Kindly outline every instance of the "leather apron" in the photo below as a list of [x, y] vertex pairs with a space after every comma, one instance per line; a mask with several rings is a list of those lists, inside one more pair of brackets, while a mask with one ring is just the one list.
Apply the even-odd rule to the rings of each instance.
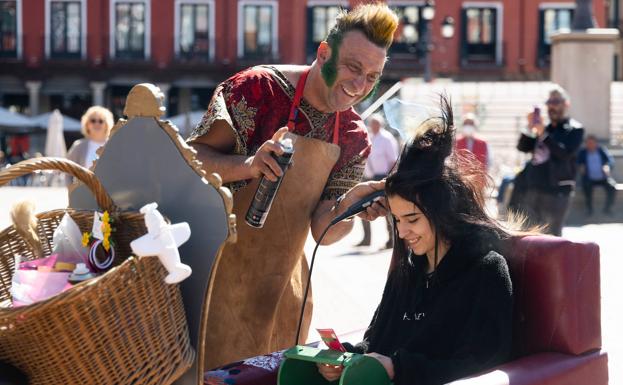
[[[238, 239], [236, 243], [225, 246], [214, 268], [212, 287], [207, 316], [207, 335], [205, 347], [205, 368], [210, 369], [242, 359], [280, 350], [294, 345], [298, 323], [309, 268], [303, 249], [309, 233], [312, 215], [319, 201], [331, 172], [340, 155], [340, 148], [337, 144], [339, 117], [336, 113], [334, 129], [333, 143], [286, 133], [294, 142], [293, 163], [286, 173], [263, 228], [250, 227], [245, 221], [245, 216], [261, 179], [256, 179], [234, 194], [234, 212], [236, 216]], [[307, 70], [298, 81], [288, 124], [290, 132], [294, 127], [307, 75]], [[311, 290], [299, 342], [305, 342], [311, 321]]]

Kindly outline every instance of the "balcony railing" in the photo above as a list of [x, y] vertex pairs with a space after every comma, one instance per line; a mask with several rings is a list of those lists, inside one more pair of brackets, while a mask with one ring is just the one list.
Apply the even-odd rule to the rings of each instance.
[[[16, 46], [15, 50], [0, 50], [0, 60], [6, 63], [16, 60], [26, 62], [32, 65], [43, 62], [62, 62], [89, 63], [99, 65], [106, 63], [132, 63], [140, 66], [153, 64], [153, 59], [146, 57], [145, 49], [139, 50], [115, 50], [114, 54], [110, 56], [110, 39], [114, 38], [114, 35], [97, 36], [88, 34], [86, 44], [81, 43], [79, 52], [53, 51], [50, 46], [46, 55], [46, 40], [50, 39], [50, 35], [26, 33], [20, 36], [21, 47]], [[197, 51], [171, 53], [169, 61], [166, 65], [190, 66], [209, 65], [209, 67], [217, 67], [225, 65], [221, 58], [216, 58], [208, 51], [201, 50]], [[281, 59], [279, 54], [261, 52], [234, 59], [231, 65], [238, 66], [247, 66], [265, 63], [279, 63]], [[17, 56], [21, 50], [22, 58]], [[153, 47], [153, 40], [148, 43]], [[154, 57], [153, 53], [149, 56]]]

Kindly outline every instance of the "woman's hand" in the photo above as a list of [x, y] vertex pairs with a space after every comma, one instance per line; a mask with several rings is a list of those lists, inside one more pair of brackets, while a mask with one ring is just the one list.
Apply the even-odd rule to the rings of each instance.
[[323, 364], [317, 363], [317, 365], [319, 372], [327, 381], [332, 382], [340, 378], [343, 370], [343, 366], [336, 366], [327, 364]]
[[374, 353], [369, 353], [365, 355], [376, 359], [382, 364], [386, 371], [390, 380], [393, 380], [394, 376], [394, 366], [392, 361], [391, 358], [377, 353], [372, 352]]

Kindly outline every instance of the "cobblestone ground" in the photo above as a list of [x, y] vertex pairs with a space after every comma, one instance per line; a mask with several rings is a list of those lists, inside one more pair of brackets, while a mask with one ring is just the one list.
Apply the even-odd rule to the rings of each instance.
[[[381, 220], [372, 223], [373, 238], [371, 247], [354, 247], [362, 238], [361, 224], [356, 223], [354, 230], [343, 240], [333, 245], [320, 247], [316, 259], [313, 278], [314, 314], [309, 340], [317, 340], [318, 336], [313, 330], [317, 327], [333, 327], [339, 334], [366, 328], [379, 301], [385, 280], [390, 256], [390, 250], [380, 250], [387, 240], [384, 224]], [[563, 231], [563, 236], [575, 241], [590, 241], [599, 243], [601, 250], [602, 320], [603, 346], [609, 352], [610, 384], [623, 383], [623, 332], [619, 329], [623, 322], [623, 302], [619, 293], [623, 290], [623, 282], [620, 278], [620, 273], [623, 269], [623, 262], [617, 240], [623, 233], [623, 224], [607, 224], [603, 225], [588, 225], [580, 227], [566, 227]], [[0, 189], [0, 228], [4, 229], [10, 223], [8, 211], [12, 203], [20, 199], [29, 198], [36, 201], [38, 212], [67, 206], [66, 190], [62, 188], [23, 188], [5, 187]], [[310, 236], [305, 248], [307, 256], [311, 259], [314, 243]], [[360, 337], [354, 336], [353, 341]]]

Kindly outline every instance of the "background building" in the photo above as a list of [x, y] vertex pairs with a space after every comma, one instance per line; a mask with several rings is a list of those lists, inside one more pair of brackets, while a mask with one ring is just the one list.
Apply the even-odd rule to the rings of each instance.
[[[78, 117], [91, 104], [101, 104], [110, 107], [119, 118], [129, 87], [140, 82], [157, 83], [166, 95], [169, 115], [205, 108], [217, 84], [238, 70], [259, 63], [309, 63], [313, 59], [318, 42], [324, 38], [340, 7], [348, 8], [359, 2], [354, 0], [12, 0], [0, 0], [0, 105], [33, 115], [56, 108], [67, 115]], [[437, 1], [435, 16], [430, 25], [432, 74], [462, 80], [526, 80], [547, 79], [549, 74], [550, 34], [557, 29], [570, 27], [575, 2], [568, 0], [485, 0], [475, 1]], [[427, 30], [422, 13], [424, 0], [390, 0], [389, 4], [399, 12], [401, 21], [384, 79], [390, 81], [413, 76], [421, 76], [424, 69], [422, 38]], [[597, 25], [621, 27], [621, 0], [593, 0]], [[454, 20], [455, 33], [449, 40], [441, 37], [441, 25], [449, 16]]]

